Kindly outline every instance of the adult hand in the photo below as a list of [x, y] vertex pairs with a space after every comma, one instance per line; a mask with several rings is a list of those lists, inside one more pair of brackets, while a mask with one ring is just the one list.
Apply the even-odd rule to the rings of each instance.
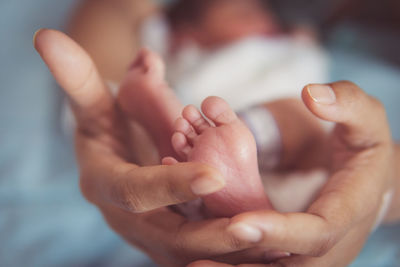
[[76, 148], [81, 177], [81, 189], [86, 198], [98, 207], [112, 228], [130, 243], [142, 249], [158, 263], [164, 266], [181, 266], [197, 259], [214, 258], [218, 255], [225, 255], [229, 258], [231, 253], [238, 250], [236, 241], [226, 229], [230, 219], [218, 219], [199, 222], [189, 222], [183, 217], [171, 211], [166, 206], [192, 200], [204, 195], [218, 191], [224, 187], [224, 180], [216, 170], [201, 164], [191, 163], [181, 163], [170, 166], [157, 166], [139, 167], [131, 162], [140, 154], [131, 145], [132, 135], [129, 118], [119, 110], [118, 105], [100, 77], [90, 57], [73, 41], [62, 33], [52, 30], [41, 30], [36, 34], [34, 42], [35, 46], [57, 81], [65, 91], [70, 101], [77, 121], [76, 140]]
[[[394, 158], [394, 146], [383, 106], [380, 102], [365, 93], [355, 85], [349, 82], [339, 82], [328, 85], [309, 85], [303, 91], [303, 100], [310, 111], [320, 118], [338, 123], [330, 140], [331, 148], [331, 174], [329, 180], [306, 213], [293, 213], [283, 214], [272, 211], [259, 211], [242, 214], [232, 218], [228, 230], [242, 242], [242, 249], [261, 247], [265, 249], [278, 250], [290, 252], [293, 256], [278, 261], [272, 264], [238, 265], [239, 266], [347, 266], [359, 253], [380, 215], [382, 204], [389, 199], [390, 193], [394, 187], [394, 172], [396, 168]], [[194, 262], [190, 267], [223, 267], [231, 265], [207, 261]]]

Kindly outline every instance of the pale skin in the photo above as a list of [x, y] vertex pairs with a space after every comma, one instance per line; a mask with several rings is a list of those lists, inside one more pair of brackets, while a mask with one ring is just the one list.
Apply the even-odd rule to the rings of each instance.
[[[306, 213], [282, 214], [272, 211], [250, 212], [228, 219], [218, 219], [192, 223], [163, 207], [198, 198], [191, 189], [191, 183], [197, 179], [204, 178], [214, 185], [212, 189], [216, 192], [224, 187], [224, 179], [218, 171], [205, 165], [196, 163], [182, 163], [170, 166], [140, 167], [131, 163], [128, 159], [141, 151], [127, 150], [129, 137], [125, 135], [127, 117], [116, 108], [118, 103], [110, 96], [92, 61], [83, 50], [66, 36], [56, 31], [42, 30], [36, 35], [35, 46], [59, 83], [70, 98], [78, 123], [76, 138], [78, 160], [80, 164], [82, 190], [85, 196], [101, 210], [112, 228], [129, 242], [145, 251], [158, 263], [165, 266], [182, 266], [198, 259], [211, 259], [232, 264], [251, 263], [261, 263], [253, 266], [264, 266], [264, 252], [270, 250], [287, 251], [298, 255], [277, 261], [284, 266], [345, 266], [356, 256], [364, 243], [375, 220], [382, 196], [388, 189], [394, 189], [395, 193], [386, 221], [398, 221], [400, 216], [400, 192], [399, 175], [400, 149], [391, 139], [382, 105], [351, 83], [341, 82], [332, 84], [337, 100], [328, 105], [315, 101], [306, 87], [303, 91], [303, 99], [308, 109], [319, 117], [340, 123], [333, 140], [341, 140], [333, 149], [333, 155], [345, 155], [351, 159], [344, 161], [342, 156], [336, 157], [334, 172], [321, 194]], [[261, 240], [250, 242], [243, 240], [256, 235], [243, 234], [243, 224], [254, 226], [262, 232]], [[204, 266], [204, 262], [198, 262], [191, 266]], [[208, 262], [206, 266], [225, 266]]]

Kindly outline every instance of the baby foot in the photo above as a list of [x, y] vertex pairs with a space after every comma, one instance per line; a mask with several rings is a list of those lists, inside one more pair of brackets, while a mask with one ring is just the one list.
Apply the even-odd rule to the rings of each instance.
[[[184, 119], [179, 119], [174, 128], [174, 123], [183, 108], [181, 104], [164, 80], [164, 64], [157, 55], [147, 50], [142, 50], [128, 73], [128, 77], [121, 87], [119, 94], [119, 103], [126, 113], [141, 124], [154, 141], [161, 157], [175, 155], [170, 139], [173, 133], [179, 131], [174, 134], [172, 144], [177, 152], [185, 160], [201, 162], [216, 167], [226, 176], [229, 183], [226, 189], [216, 194], [203, 198], [208, 211], [217, 216], [230, 216], [245, 211], [270, 207], [269, 203], [266, 197], [258, 174], [254, 140], [247, 128], [239, 121], [223, 100], [216, 98], [210, 98], [203, 103], [203, 111], [207, 116], [217, 127], [212, 126], [204, 120], [198, 120], [201, 116], [198, 110], [193, 107], [187, 107], [183, 113]], [[184, 131], [186, 126], [192, 129], [191, 133]], [[174, 164], [174, 161], [166, 164]], [[192, 133], [196, 133], [194, 137]]]
[[182, 109], [182, 105], [173, 92], [168, 86], [164, 80], [165, 68], [161, 58], [151, 51], [146, 49], [142, 49], [134, 63], [132, 65], [126, 78], [121, 87], [119, 94], [119, 102], [123, 110], [143, 127], [151, 137], [156, 146], [161, 157], [176, 155], [171, 145], [170, 139], [174, 130], [173, 126], [176, 119], [179, 116]]
[[216, 168], [225, 176], [227, 185], [222, 191], [203, 197], [204, 204], [208, 212], [215, 216], [230, 217], [242, 212], [268, 208], [272, 208], [264, 191], [258, 169], [257, 160], [256, 145], [253, 136], [247, 128], [240, 120], [224, 100], [217, 97], [209, 97], [202, 104], [202, 111], [205, 117], [193, 106], [189, 106], [185, 107], [182, 113], [183, 118], [179, 118], [175, 123], [175, 132], [172, 137], [172, 145], [179, 156], [187, 161], [204, 163]]

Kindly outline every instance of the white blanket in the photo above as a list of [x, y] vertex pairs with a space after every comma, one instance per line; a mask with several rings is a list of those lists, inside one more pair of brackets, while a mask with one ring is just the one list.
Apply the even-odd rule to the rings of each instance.
[[262, 102], [271, 101], [282, 98], [293, 97], [298, 98], [302, 89], [306, 84], [328, 82], [328, 57], [326, 52], [320, 47], [308, 39], [295, 38], [290, 36], [272, 37], [249, 37], [225, 47], [212, 52], [203, 50], [194, 44], [188, 44], [175, 55], [168, 54], [168, 28], [162, 17], [151, 17], [144, 25], [142, 29], [142, 38], [144, 45], [161, 54], [165, 59], [167, 66], [167, 77], [171, 87], [175, 89], [177, 94], [185, 104], [192, 104], [199, 105], [207, 96], [214, 95], [222, 97], [230, 103], [233, 108], [237, 110]]

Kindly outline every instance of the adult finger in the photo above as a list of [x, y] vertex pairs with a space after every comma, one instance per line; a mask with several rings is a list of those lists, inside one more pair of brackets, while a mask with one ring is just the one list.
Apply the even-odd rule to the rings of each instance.
[[305, 266], [309, 267], [330, 266], [348, 266], [354, 259], [359, 253], [368, 238], [370, 231], [368, 223], [354, 228], [337, 244], [325, 255], [322, 257], [314, 257], [298, 255], [294, 255], [290, 257], [282, 258], [269, 265], [273, 266]]
[[34, 46], [50, 70], [57, 82], [62, 87], [69, 98], [80, 126], [86, 127], [90, 127], [91, 123], [87, 122], [100, 122], [107, 113], [107, 117], [113, 108], [113, 99], [108, 89], [99, 75], [94, 63], [88, 54], [75, 42], [65, 34], [56, 30], [46, 29], [41, 29], [34, 35]]
[[340, 124], [341, 130], [341, 136], [346, 143], [352, 147], [357, 148], [363, 148], [368, 147], [380, 142], [386, 142], [391, 139], [384, 107], [378, 100], [368, 95], [355, 84], [347, 81], [342, 81], [324, 85], [320, 84], [314, 84], [308, 85], [303, 89], [302, 94], [303, 101], [312, 113], [324, 120], [335, 122]]
[[184, 202], [192, 200], [204, 195], [210, 194], [221, 190], [225, 185], [222, 175], [215, 169], [202, 164], [192, 163], [187, 163], [177, 164], [170, 166], [159, 166], [139, 167], [136, 165], [125, 162], [115, 154], [110, 152], [100, 143], [88, 139], [82, 141], [82, 137], [77, 139], [78, 160], [81, 167], [81, 185], [82, 191], [88, 200], [97, 204], [107, 203], [111, 203], [126, 210], [134, 212], [143, 212], [170, 205]]
[[[213, 257], [207, 259], [223, 263], [232, 264], [237, 265], [235, 264], [249, 263], [247, 264], [253, 263], [251, 264], [258, 263], [267, 263], [274, 262], [278, 260], [290, 257], [290, 253], [268, 250], [261, 246], [255, 247], [238, 251], [233, 252], [228, 254], [220, 255]], [[227, 232], [230, 234], [232, 233]]]
[[[273, 250], [284, 251], [296, 254], [318, 256], [325, 252], [319, 250], [328, 245], [324, 243], [330, 241], [328, 234], [330, 231], [329, 227], [325, 220], [319, 216], [305, 213], [297, 213], [283, 214], [273, 211], [266, 211], [247, 212], [234, 217], [228, 227], [228, 231], [240, 241], [244, 248], [248, 248], [256, 246], [261, 246], [268, 250]], [[244, 242], [248, 242], [246, 246]]]
[[[135, 245], [146, 243], [152, 245], [146, 249], [150, 251], [165, 251], [172, 257], [176, 258], [175, 266], [180, 266], [183, 264], [177, 260], [183, 260], [183, 263], [187, 263], [196, 259], [213, 259], [218, 256], [225, 262], [235, 262], [240, 263], [247, 260], [250, 262], [265, 262], [264, 253], [260, 252], [243, 254], [233, 241], [229, 233], [225, 231], [226, 227], [229, 223], [229, 219], [224, 218], [192, 222], [181, 216], [167, 209], [159, 209], [149, 212], [137, 214], [133, 214], [110, 206], [100, 206], [101, 209], [110, 226], [114, 229], [129, 242]], [[231, 259], [235, 252], [243, 256], [239, 259]], [[226, 261], [229, 257], [231, 260]]]
[[[346, 218], [348, 224], [354, 223], [363, 219], [369, 213], [374, 213], [374, 209], [382, 204], [383, 196], [391, 186], [391, 182], [389, 170], [392, 158], [392, 140], [384, 106], [376, 99], [368, 95], [354, 83], [343, 81], [324, 85], [308, 85], [303, 91], [303, 99], [311, 112], [323, 119], [332, 121], [337, 123], [334, 133], [332, 161], [332, 169], [335, 171], [322, 192], [323, 196], [313, 205], [312, 210], [321, 209], [327, 200], [333, 207], [335, 202], [344, 205], [341, 209], [342, 218]], [[324, 212], [331, 212], [336, 213], [335, 209]], [[336, 200], [339, 196], [343, 200]], [[347, 212], [347, 216], [343, 215]]]
[[[233, 218], [227, 229], [236, 238], [243, 248], [262, 247], [267, 250], [286, 251], [291, 253], [315, 257], [319, 257], [324, 255], [339, 241], [342, 235], [336, 231], [343, 232], [343, 228], [346, 230], [350, 227], [340, 222], [332, 221], [332, 217], [324, 218], [323, 215], [306, 213], [293, 213], [283, 214], [273, 211], [258, 211], [241, 214]], [[332, 210], [332, 207], [327, 206], [327, 210]], [[334, 216], [343, 216], [336, 214]], [[338, 208], [337, 212], [341, 212]], [[371, 223], [367, 221], [366, 224]]]

